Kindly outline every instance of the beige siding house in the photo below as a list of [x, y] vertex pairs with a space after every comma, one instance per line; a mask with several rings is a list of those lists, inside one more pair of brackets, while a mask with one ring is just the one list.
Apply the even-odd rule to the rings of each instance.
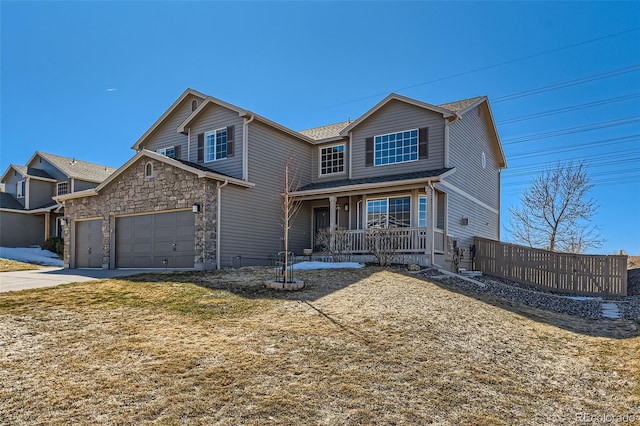
[[25, 247], [41, 244], [50, 237], [63, 235], [63, 224], [61, 220], [64, 215], [63, 207], [52, 198], [56, 196], [76, 192], [95, 187], [107, 178], [116, 169], [106, 166], [42, 152], [35, 152], [25, 166], [11, 164], [0, 179], [6, 191], [0, 194], [0, 246], [13, 247]]
[[283, 190], [284, 165], [291, 158], [301, 182], [294, 196], [303, 202], [290, 233], [290, 249], [300, 255], [304, 249], [322, 249], [315, 237], [321, 229], [348, 235], [347, 253], [353, 260], [373, 260], [364, 234], [371, 228], [395, 228], [401, 242], [396, 261], [451, 267], [451, 243], [457, 244], [462, 266], [467, 266], [474, 235], [499, 240], [500, 171], [507, 166], [486, 96], [437, 106], [395, 94], [389, 95], [358, 119], [296, 132], [257, 114], [188, 88], [133, 146], [135, 156], [96, 188], [56, 197], [64, 206], [67, 223], [65, 266], [112, 268], [137, 267], [209, 269], [273, 263], [282, 248], [280, 197]]

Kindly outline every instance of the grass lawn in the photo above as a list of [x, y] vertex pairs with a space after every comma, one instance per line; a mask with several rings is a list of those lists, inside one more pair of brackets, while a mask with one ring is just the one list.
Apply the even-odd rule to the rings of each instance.
[[286, 293], [263, 289], [261, 282], [270, 272], [256, 267], [203, 275], [196, 273], [143, 275], [127, 279], [98, 281], [0, 295], [0, 424], [291, 424], [450, 424], [454, 425], [575, 424], [579, 416], [632, 416], [640, 423], [640, 339], [636, 322], [615, 320], [591, 321], [546, 312], [467, 294], [406, 274], [378, 269], [307, 271], [296, 274], [309, 285], [300, 292]]
[[8, 272], [15, 271], [30, 270], [39, 269], [41, 266], [34, 264], [30, 263], [26, 263], [8, 259], [0, 258], [0, 272]]

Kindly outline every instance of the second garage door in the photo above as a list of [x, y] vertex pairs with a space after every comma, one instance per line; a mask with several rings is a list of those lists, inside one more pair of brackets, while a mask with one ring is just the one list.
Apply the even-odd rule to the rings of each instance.
[[178, 211], [116, 218], [116, 268], [193, 268], [194, 264], [195, 238], [195, 215], [190, 211]]

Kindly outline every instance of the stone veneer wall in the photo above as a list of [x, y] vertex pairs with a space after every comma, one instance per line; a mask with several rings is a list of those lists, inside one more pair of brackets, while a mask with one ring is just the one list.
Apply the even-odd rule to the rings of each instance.
[[[65, 226], [64, 266], [69, 269], [71, 257], [71, 229], [74, 220], [88, 218], [102, 218], [103, 248], [103, 268], [109, 268], [114, 252], [111, 247], [111, 226], [115, 223], [114, 216], [160, 212], [181, 209], [190, 209], [195, 202], [201, 205], [201, 212], [196, 214], [194, 242], [194, 268], [202, 269], [203, 255], [207, 270], [216, 264], [216, 224], [217, 218], [216, 181], [200, 178], [195, 174], [153, 159], [143, 157], [101, 191], [99, 195], [64, 201], [65, 215], [71, 226]], [[145, 165], [149, 162], [153, 164], [153, 178], [145, 178]]]

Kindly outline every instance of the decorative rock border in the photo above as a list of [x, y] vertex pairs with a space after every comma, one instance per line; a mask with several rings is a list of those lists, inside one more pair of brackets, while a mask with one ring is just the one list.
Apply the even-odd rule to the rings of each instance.
[[304, 288], [304, 281], [300, 280], [294, 280], [290, 282], [285, 283], [280, 281], [274, 280], [268, 280], [264, 281], [265, 287], [280, 290], [295, 291]]

